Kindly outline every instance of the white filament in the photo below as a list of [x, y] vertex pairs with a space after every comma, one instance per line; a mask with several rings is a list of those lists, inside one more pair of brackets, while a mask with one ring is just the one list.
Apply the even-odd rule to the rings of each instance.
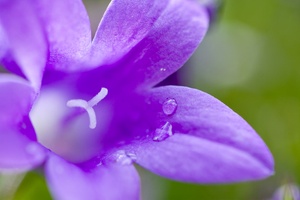
[[95, 106], [96, 105], [103, 99], [107, 96], [108, 92], [108, 89], [106, 88], [101, 88], [100, 92], [93, 97], [88, 103], [90, 106], [91, 107]]
[[89, 128], [94, 129], [96, 128], [97, 124], [96, 116], [93, 106], [97, 105], [98, 103], [106, 97], [108, 93], [108, 89], [106, 88], [101, 88], [101, 89], [91, 100], [87, 101], [80, 99], [73, 99], [68, 101], [67, 104], [68, 107], [79, 107], [85, 109], [88, 114], [90, 123], [89, 124]]

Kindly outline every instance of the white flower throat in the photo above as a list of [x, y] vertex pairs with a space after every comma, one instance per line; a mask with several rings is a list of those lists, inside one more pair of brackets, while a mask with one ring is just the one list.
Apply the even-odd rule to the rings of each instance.
[[[65, 88], [54, 85], [50, 87], [45, 87], [41, 93], [30, 113], [30, 118], [34, 127], [37, 136], [38, 142], [57, 154], [66, 159], [73, 162], [80, 162], [89, 158], [94, 155], [94, 152], [100, 148], [97, 142], [101, 136], [101, 133], [106, 130], [107, 125], [111, 120], [109, 104], [103, 102], [103, 100], [108, 94], [108, 88], [101, 88], [99, 92], [94, 97], [90, 97], [91, 99], [79, 97], [78, 99], [71, 96]], [[97, 112], [97, 110], [101, 110], [101, 112]]]
[[92, 108], [96, 105], [107, 96], [108, 92], [108, 89], [106, 88], [101, 88], [101, 89], [91, 100], [87, 101], [80, 99], [73, 99], [68, 101], [67, 104], [68, 107], [79, 107], [85, 109], [88, 114], [90, 123], [89, 122], [89, 126], [91, 129], [95, 129], [97, 125], [96, 115], [94, 109]]

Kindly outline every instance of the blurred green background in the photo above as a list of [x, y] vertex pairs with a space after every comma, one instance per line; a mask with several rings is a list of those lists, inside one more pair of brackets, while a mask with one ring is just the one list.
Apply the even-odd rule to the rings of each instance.
[[[186, 85], [200, 89], [218, 98], [247, 120], [261, 136], [269, 147], [274, 156], [276, 173], [273, 177], [260, 181], [227, 185], [198, 185], [174, 182], [159, 177], [139, 168], [142, 179], [143, 196], [145, 200], [159, 199], [212, 200], [266, 200], [271, 198], [275, 190], [281, 185], [288, 182], [300, 183], [300, 0], [226, 0], [222, 2], [218, 17], [198, 50], [182, 71], [182, 78], [186, 83]], [[31, 172], [26, 175], [14, 176], [0, 176], [0, 199], [15, 199], [19, 200], [36, 199], [51, 199], [42, 175], [37, 172]], [[94, 29], [95, 30], [107, 3], [94, 0], [85, 1]]]

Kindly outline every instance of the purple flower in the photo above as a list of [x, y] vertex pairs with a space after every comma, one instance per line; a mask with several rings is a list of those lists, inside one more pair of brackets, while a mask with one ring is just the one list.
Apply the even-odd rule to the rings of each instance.
[[54, 199], [139, 199], [140, 195], [139, 177], [132, 163], [136, 163], [157, 174], [175, 180], [196, 183], [227, 183], [265, 178], [273, 173], [273, 158], [265, 144], [252, 128], [238, 115], [215, 98], [199, 90], [178, 86], [153, 87], [181, 67], [197, 47], [206, 33], [209, 21], [206, 8], [191, 0], [133, 0], [129, 1], [113, 0], [110, 4], [92, 41], [88, 17], [81, 0], [1, 0], [0, 5], [0, 55], [3, 65], [14, 74], [0, 74], [0, 169], [10, 171], [27, 171], [41, 166]]
[[291, 183], [287, 183], [278, 188], [275, 192], [272, 198], [272, 200], [300, 200], [300, 194], [299, 187], [296, 185]]

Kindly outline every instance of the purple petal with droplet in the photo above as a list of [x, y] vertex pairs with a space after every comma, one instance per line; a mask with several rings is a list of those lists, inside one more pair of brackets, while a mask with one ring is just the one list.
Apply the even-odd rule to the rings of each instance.
[[[264, 178], [273, 174], [273, 159], [271, 154], [264, 142], [248, 124], [238, 115], [225, 105], [213, 97], [201, 91], [185, 87], [165, 86], [166, 87], [154, 88], [149, 94], [151, 102], [148, 106], [148, 112], [143, 114], [149, 116], [149, 127], [164, 122], [171, 123], [173, 135], [164, 138], [158, 142], [153, 140], [155, 137], [155, 131], [150, 134], [151, 138], [143, 137], [137, 142], [135, 142], [127, 148], [135, 152], [137, 157], [136, 162], [157, 174], [173, 179], [182, 181], [206, 183], [220, 183], [253, 180]], [[175, 98], [178, 105], [175, 114], [170, 116], [164, 114], [162, 109], [163, 103], [168, 98]], [[143, 129], [141, 127], [138, 132]]]

